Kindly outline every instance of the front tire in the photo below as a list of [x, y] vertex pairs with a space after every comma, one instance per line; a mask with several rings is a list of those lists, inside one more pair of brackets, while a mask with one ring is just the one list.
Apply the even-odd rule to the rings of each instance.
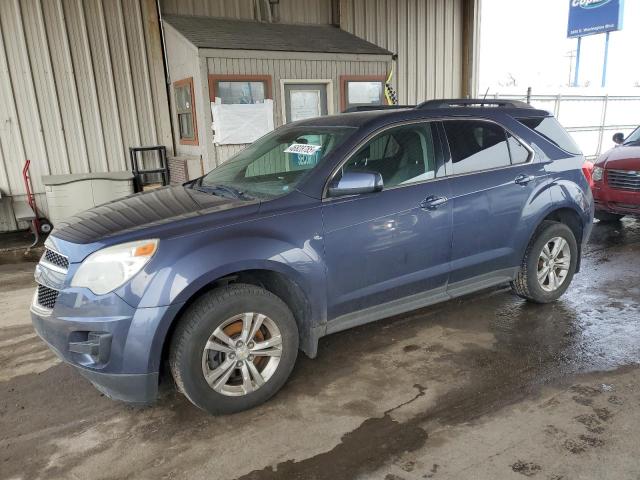
[[170, 368], [177, 387], [194, 405], [212, 414], [228, 414], [251, 408], [268, 400], [284, 385], [292, 370], [296, 360], [298, 348], [298, 332], [295, 320], [287, 305], [279, 298], [263, 288], [246, 284], [233, 284], [212, 291], [202, 296], [185, 312], [178, 325], [171, 340], [169, 360]]
[[511, 284], [512, 290], [519, 296], [533, 303], [549, 303], [555, 301], [566, 291], [570, 284], [576, 269], [578, 257], [578, 247], [576, 239], [571, 229], [565, 224], [549, 221], [545, 221], [531, 240], [526, 252], [519, 272], [515, 280]]

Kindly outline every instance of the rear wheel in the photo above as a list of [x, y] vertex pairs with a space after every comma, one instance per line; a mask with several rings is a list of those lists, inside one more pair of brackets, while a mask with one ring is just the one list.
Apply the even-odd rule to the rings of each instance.
[[608, 212], [602, 211], [596, 211], [594, 215], [596, 219], [597, 219], [601, 222], [605, 223], [614, 222], [620, 221], [624, 216], [625, 215], [616, 214]]
[[571, 229], [566, 225], [557, 222], [545, 221], [531, 240], [524, 257], [522, 265], [517, 277], [511, 284], [513, 291], [518, 295], [532, 302], [539, 303], [548, 303], [557, 299], [567, 290], [575, 272], [578, 256], [578, 248], [576, 239]]
[[198, 299], [185, 313], [173, 336], [170, 349], [170, 368], [178, 389], [195, 405], [212, 414], [231, 413], [247, 409], [266, 401], [282, 387], [291, 372], [297, 356], [298, 344], [298, 333], [295, 321], [291, 312], [282, 300], [262, 288], [251, 285], [235, 284], [215, 290]]

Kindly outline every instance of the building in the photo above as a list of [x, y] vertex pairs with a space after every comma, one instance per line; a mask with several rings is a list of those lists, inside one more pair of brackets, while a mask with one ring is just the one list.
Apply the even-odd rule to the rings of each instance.
[[[265, 103], [274, 127], [305, 114], [338, 112], [350, 104], [349, 93], [359, 102], [385, 101], [379, 89], [390, 72], [399, 103], [410, 104], [427, 99], [466, 96], [475, 93], [479, 0], [190, 0], [2, 0], [0, 8], [0, 232], [26, 227], [15, 220], [13, 205], [26, 197], [21, 171], [25, 159], [30, 159], [32, 180], [40, 209], [47, 210], [41, 175], [130, 170], [129, 147], [164, 144], [175, 167], [185, 166], [175, 177], [192, 177], [227, 160], [243, 144], [227, 143], [214, 144], [216, 132], [212, 130], [212, 101], [224, 105], [213, 110], [226, 116], [226, 103]], [[251, 101], [241, 92], [252, 89]]]

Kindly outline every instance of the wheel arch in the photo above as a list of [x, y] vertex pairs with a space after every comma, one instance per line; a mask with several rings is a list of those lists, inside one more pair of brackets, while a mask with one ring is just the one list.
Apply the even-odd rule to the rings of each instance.
[[553, 221], [567, 225], [575, 236], [578, 248], [578, 255], [576, 267], [576, 274], [580, 271], [582, 251], [582, 244], [585, 231], [585, 226], [580, 214], [575, 208], [568, 206], [557, 206], [557, 207], [547, 212], [546, 215], [539, 220], [530, 236], [529, 243], [533, 240], [545, 221]]
[[250, 284], [263, 288], [280, 298], [291, 310], [298, 326], [299, 342], [299, 347], [307, 356], [312, 357], [316, 355], [318, 337], [314, 335], [314, 316], [312, 301], [309, 293], [291, 276], [279, 269], [263, 267], [259, 268], [248, 268], [229, 271], [205, 283], [191, 293], [173, 318], [163, 339], [161, 353], [162, 364], [168, 357], [171, 339], [180, 320], [185, 311], [196, 301], [205, 294], [217, 288], [236, 283]]

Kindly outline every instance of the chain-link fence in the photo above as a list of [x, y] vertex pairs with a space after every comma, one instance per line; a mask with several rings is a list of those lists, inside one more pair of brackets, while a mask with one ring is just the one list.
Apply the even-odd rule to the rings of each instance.
[[627, 135], [640, 125], [640, 96], [612, 96], [548, 95], [505, 95], [495, 94], [496, 98], [516, 99], [530, 102], [532, 106], [545, 110], [550, 111], [571, 134], [582, 149], [586, 157], [593, 158], [614, 146], [612, 139], [614, 133], [621, 132]]

